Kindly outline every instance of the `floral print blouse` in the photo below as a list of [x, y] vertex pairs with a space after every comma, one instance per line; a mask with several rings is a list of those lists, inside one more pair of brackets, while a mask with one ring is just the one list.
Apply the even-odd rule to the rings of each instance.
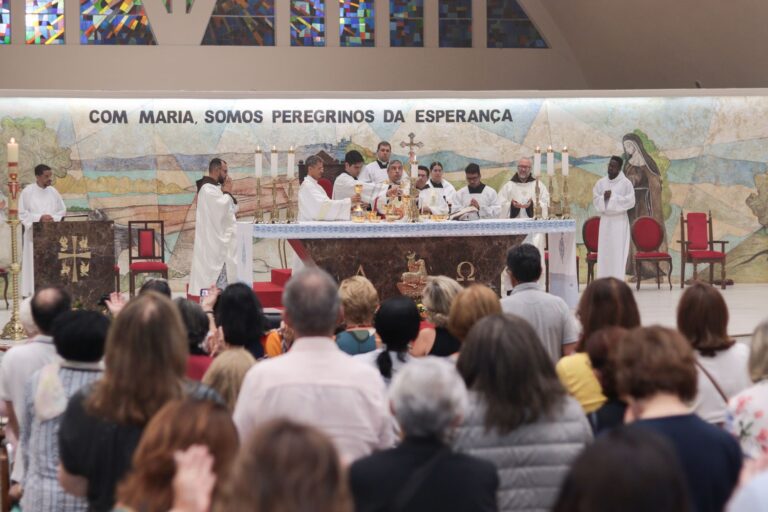
[[726, 427], [739, 441], [745, 456], [751, 458], [756, 458], [768, 453], [768, 380], [758, 383], [736, 395], [729, 402], [726, 421]]

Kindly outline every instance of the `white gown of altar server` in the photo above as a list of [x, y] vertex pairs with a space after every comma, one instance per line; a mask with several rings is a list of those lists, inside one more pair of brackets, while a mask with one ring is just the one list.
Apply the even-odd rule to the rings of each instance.
[[188, 291], [192, 295], [198, 295], [203, 288], [207, 288], [216, 283], [225, 265], [228, 284], [237, 281], [237, 250], [235, 206], [232, 196], [221, 191], [220, 187], [211, 183], [206, 183], [199, 189], [195, 216], [196, 222], [192, 264]]
[[382, 168], [376, 159], [363, 167], [359, 176], [358, 179], [363, 182], [368, 183], [378, 184], [382, 183], [388, 179], [387, 169], [386, 165]]
[[350, 198], [355, 194], [354, 189], [357, 184], [362, 185], [361, 200], [365, 203], [372, 204], [376, 196], [376, 191], [385, 187], [371, 183], [359, 181], [346, 172], [342, 172], [334, 181], [332, 196], [333, 200], [338, 200]]
[[[510, 209], [513, 200], [524, 205], [533, 198], [535, 210], [535, 188], [536, 184], [535, 180], [524, 183], [509, 181], [502, 187], [498, 194], [499, 210], [499, 218], [505, 219], [510, 218]], [[546, 235], [542, 233], [529, 233], [522, 243], [528, 243], [534, 245], [540, 252], [541, 256], [542, 274], [538, 282], [543, 288], [546, 281], [546, 269], [544, 256], [546, 248]], [[539, 186], [539, 201], [542, 211], [542, 218], [548, 218], [548, 209], [550, 201], [550, 196], [547, 188], [540, 179]], [[507, 274], [503, 272], [502, 281], [502, 297], [505, 296], [505, 291], [512, 288]], [[515, 219], [529, 219], [526, 209], [521, 208]]]
[[427, 180], [427, 187], [420, 191], [418, 206], [420, 210], [428, 206], [433, 214], [449, 214], [449, 202], [453, 211], [457, 210], [458, 205], [457, 201], [455, 197], [456, 191], [454, 186], [446, 180], [442, 180], [442, 187], [434, 187], [431, 180]]
[[498, 203], [498, 197], [497, 193], [492, 187], [485, 185], [481, 193], [470, 193], [468, 187], [466, 186], [457, 191], [455, 195], [457, 205], [456, 209], [470, 206], [471, 199], [475, 199], [480, 206], [479, 213], [481, 219], [493, 219], [498, 218], [500, 207]]
[[[36, 183], [32, 183], [24, 188], [19, 197], [19, 218], [24, 227], [21, 276], [21, 292], [23, 297], [34, 294], [34, 268], [33, 245], [33, 223], [38, 222], [43, 215], [51, 215], [55, 221], [60, 221], [66, 214], [66, 207], [62, 197], [54, 187], [50, 186], [41, 189]], [[6, 242], [10, 245], [10, 241]]]
[[298, 222], [317, 221], [327, 221], [350, 220], [351, 214], [351, 199], [347, 198], [338, 200], [333, 200], [328, 197], [324, 189], [311, 176], [307, 175], [299, 189], [298, 198]]
[[[600, 179], [593, 188], [593, 205], [601, 215], [599, 230], [598, 254], [596, 278], [613, 277], [623, 281], [630, 247], [630, 226], [627, 211], [635, 206], [635, 192], [632, 184], [621, 171], [612, 181], [606, 176]], [[607, 204], [604, 199], [604, 194], [606, 190], [611, 190], [611, 196]]]

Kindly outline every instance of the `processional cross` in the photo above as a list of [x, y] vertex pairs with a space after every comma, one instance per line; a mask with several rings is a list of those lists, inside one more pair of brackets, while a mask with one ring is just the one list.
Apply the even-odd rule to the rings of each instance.
[[[90, 260], [92, 254], [88, 249], [88, 238], [84, 237], [78, 241], [78, 235], [72, 235], [72, 248], [70, 253], [68, 247], [68, 241], [65, 237], [61, 237], [59, 241], [61, 250], [58, 255], [58, 260], [63, 260], [60, 274], [64, 276], [71, 276], [72, 283], [78, 282], [78, 275], [85, 278], [89, 272], [89, 261], [81, 261], [78, 269], [78, 258], [85, 260]], [[84, 251], [78, 253], [78, 246], [80, 251]], [[71, 266], [70, 264], [69, 259], [71, 259]]]
[[414, 148], [422, 148], [424, 144], [421, 142], [414, 142], [415, 134], [412, 132], [408, 134], [409, 142], [407, 143], [403, 141], [400, 142], [400, 148], [409, 148], [409, 162], [411, 163], [415, 162], [415, 152]]

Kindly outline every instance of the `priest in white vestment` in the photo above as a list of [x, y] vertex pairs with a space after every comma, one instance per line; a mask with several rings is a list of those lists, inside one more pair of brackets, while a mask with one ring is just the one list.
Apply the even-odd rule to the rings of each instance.
[[[517, 166], [517, 171], [510, 181], [505, 184], [498, 193], [499, 209], [499, 218], [510, 219], [532, 219], [534, 216], [536, 179], [531, 175], [532, 165], [531, 159], [526, 157], [519, 160]], [[546, 268], [544, 256], [546, 251], [546, 233], [531, 233], [524, 239], [523, 243], [530, 243], [538, 249], [542, 257], [542, 268]], [[548, 189], [540, 179], [539, 186], [539, 203], [541, 207], [543, 218], [548, 218], [548, 210], [550, 199]], [[511, 290], [511, 283], [506, 272], [502, 272], [502, 291]], [[543, 272], [538, 284], [544, 285], [547, 276]]]
[[19, 197], [19, 218], [24, 228], [22, 257], [21, 280], [20, 284], [22, 297], [32, 296], [35, 290], [34, 277], [33, 222], [59, 222], [66, 214], [66, 207], [62, 197], [52, 185], [53, 175], [51, 168], [44, 164], [40, 164], [35, 167], [35, 182], [25, 187]]
[[359, 176], [362, 170], [364, 162], [363, 158], [360, 152], [353, 150], [346, 153], [345, 158], [345, 169], [334, 181], [332, 199], [337, 200], [352, 198], [355, 194], [355, 186], [359, 185], [362, 189], [360, 196], [363, 203], [372, 205], [379, 191], [386, 188], [381, 185], [360, 181]]
[[214, 285], [222, 289], [237, 278], [237, 258], [236, 219], [237, 202], [232, 193], [232, 181], [228, 174], [227, 162], [215, 157], [210, 163], [208, 175], [197, 181], [198, 192], [195, 219], [195, 233], [192, 263], [188, 293], [196, 297], [202, 289], [206, 289]]
[[376, 160], [368, 164], [363, 168], [359, 177], [360, 181], [367, 183], [380, 184], [387, 180], [387, 170], [391, 154], [391, 146], [389, 142], [383, 141], [378, 144], [377, 149]]
[[500, 208], [498, 201], [497, 192], [491, 187], [482, 183], [480, 169], [478, 165], [474, 163], [470, 163], [465, 169], [467, 185], [456, 192], [457, 209], [472, 206], [478, 210], [481, 219], [493, 219], [498, 218]]
[[593, 205], [600, 214], [600, 219], [596, 278], [614, 277], [620, 280], [624, 280], [630, 245], [630, 226], [627, 211], [635, 206], [635, 192], [634, 187], [621, 170], [623, 165], [623, 159], [617, 156], [612, 156], [608, 166], [608, 175], [600, 179], [593, 188]]
[[355, 194], [347, 198], [335, 200], [329, 198], [324, 189], [317, 182], [322, 176], [324, 168], [322, 160], [315, 155], [306, 158], [307, 174], [299, 189], [298, 196], [298, 222], [317, 221], [348, 221], [351, 217], [351, 209], [353, 202], [360, 201], [360, 195]]
[[374, 202], [374, 208], [379, 213], [384, 215], [387, 211], [387, 207], [390, 207], [390, 211], [402, 218], [405, 214], [405, 204], [402, 199], [403, 195], [410, 191], [410, 183], [404, 177], [404, 171], [402, 162], [398, 160], [390, 160], [388, 167], [388, 179], [381, 185]]
[[443, 165], [439, 162], [433, 162], [430, 166], [430, 177], [427, 183], [427, 187], [420, 191], [418, 206], [421, 212], [425, 213], [440, 214], [448, 214], [456, 210], [457, 203], [455, 196], [456, 191], [453, 185], [443, 178]]

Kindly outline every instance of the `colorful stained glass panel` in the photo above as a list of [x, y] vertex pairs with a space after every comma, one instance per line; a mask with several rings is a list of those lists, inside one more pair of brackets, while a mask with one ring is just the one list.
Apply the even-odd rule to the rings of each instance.
[[423, 19], [392, 19], [390, 22], [390, 47], [424, 47], [423, 36], [423, 27], [424, 29]]
[[472, 0], [439, 0], [438, 6], [439, 14], [439, 46], [456, 48], [472, 46], [472, 36], [471, 32], [472, 20]]
[[26, 14], [64, 14], [64, 0], [26, 0]]
[[530, 19], [526, 13], [516, 0], [487, 0], [487, 19]]
[[390, 18], [397, 18], [422, 19], [424, 18], [423, 0], [390, 0]]
[[156, 40], [151, 30], [147, 16], [125, 15], [110, 13], [111, 14], [81, 15], [81, 44], [100, 45], [157, 45]]
[[325, 0], [291, 0], [291, 46], [325, 46]]
[[63, 14], [51, 13], [53, 14], [26, 14], [26, 44], [64, 44], [64, 18]]
[[375, 32], [374, 9], [374, 4], [373, 0], [339, 0], [340, 8], [340, 45], [347, 47], [374, 47], [375, 43], [374, 36]]
[[10, 9], [10, 0], [0, 0], [0, 45], [9, 44], [11, 43]]
[[471, 19], [472, 15], [472, 0], [439, 0], [439, 18], [442, 19], [446, 18], [459, 19]]
[[247, 46], [275, 46], [274, 17], [230, 16], [212, 16], [203, 38], [202, 45]]
[[213, 15], [246, 16], [265, 16], [274, 17], [274, 0], [217, 0], [214, 8]]
[[81, 15], [104, 15], [111, 14], [134, 15], [139, 16], [146, 15], [142, 0], [80, 0], [80, 11]]
[[548, 48], [547, 43], [517, 0], [487, 0], [487, 48]]

